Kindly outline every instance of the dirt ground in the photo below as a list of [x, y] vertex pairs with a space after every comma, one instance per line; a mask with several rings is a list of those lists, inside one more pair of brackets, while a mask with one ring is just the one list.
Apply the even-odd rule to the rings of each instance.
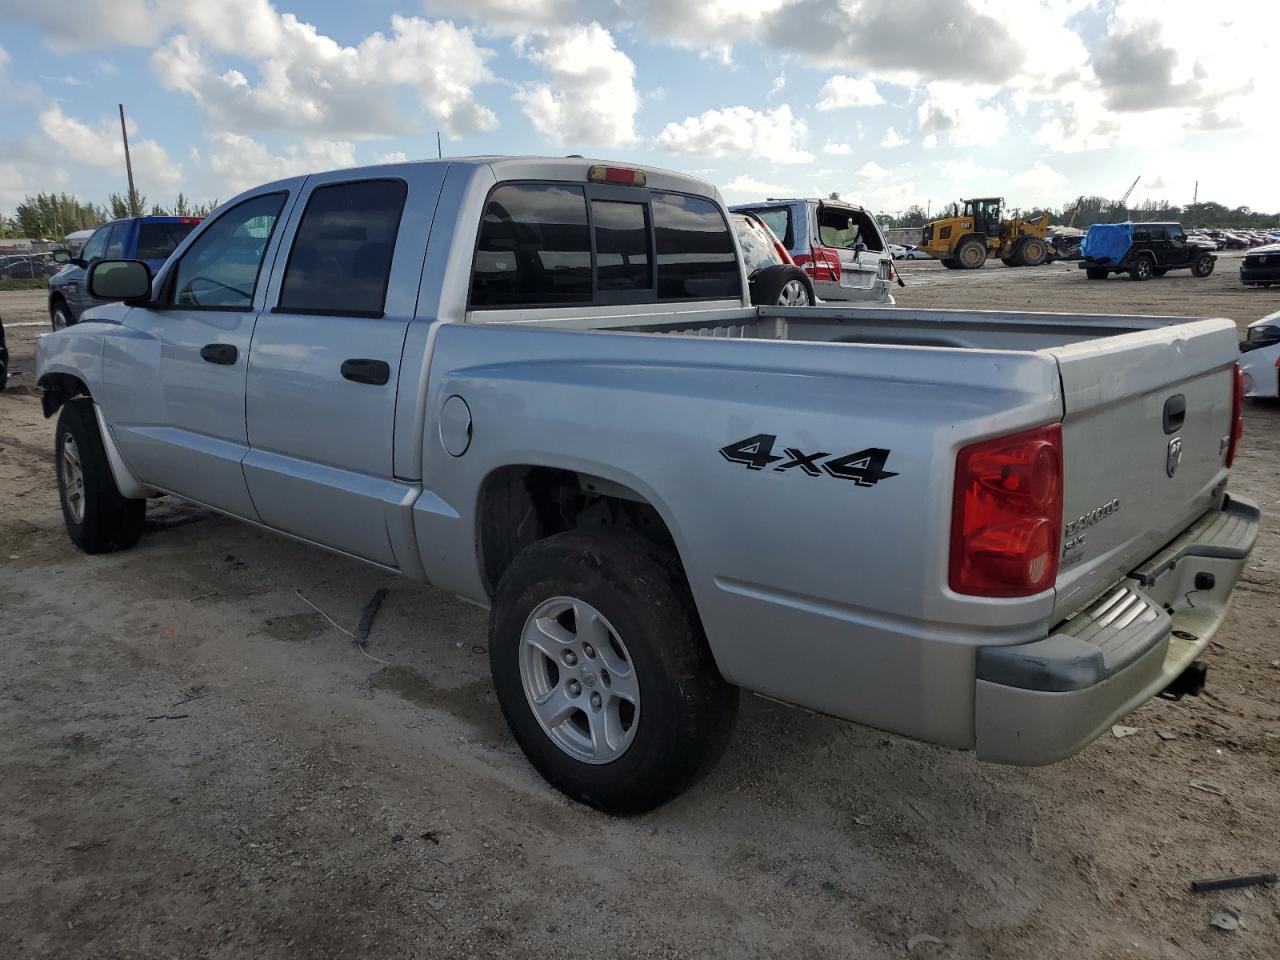
[[[1192, 895], [1190, 879], [1280, 869], [1280, 406], [1250, 402], [1233, 488], [1264, 504], [1264, 529], [1210, 659], [1210, 696], [1178, 702], [1152, 701], [1127, 720], [1139, 733], [1102, 739], [1073, 759], [1045, 769], [1012, 769], [747, 697], [727, 756], [708, 780], [669, 806], [636, 820], [613, 820], [565, 800], [534, 775], [505, 730], [487, 679], [485, 613], [449, 596], [182, 504], [162, 500], [149, 511], [149, 531], [134, 551], [92, 558], [75, 551], [63, 532], [51, 466], [52, 431], [31, 388], [31, 353], [45, 316], [41, 294], [0, 294], [17, 374], [0, 405], [0, 957], [309, 957], [717, 957], [1274, 958], [1280, 938], [1280, 888]], [[1280, 308], [1280, 294], [1241, 288], [1230, 256], [1212, 277], [1089, 283], [1071, 266], [948, 272], [934, 262], [902, 263], [901, 305], [1232, 316], [1240, 325]], [[390, 589], [370, 639], [371, 661], [298, 596], [298, 591], [350, 629], [377, 587]], [[1208, 924], [1223, 906], [1239, 911], [1240, 929], [1227, 933]]]

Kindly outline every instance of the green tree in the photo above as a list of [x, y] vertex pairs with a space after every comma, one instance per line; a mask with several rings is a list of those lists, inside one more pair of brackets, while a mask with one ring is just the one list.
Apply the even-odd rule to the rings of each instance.
[[83, 203], [72, 195], [66, 194], [40, 193], [34, 196], [28, 195], [16, 208], [14, 217], [5, 230], [11, 230], [10, 236], [22, 236], [37, 239], [60, 239], [70, 232], [95, 227], [106, 219], [105, 210], [91, 203]]

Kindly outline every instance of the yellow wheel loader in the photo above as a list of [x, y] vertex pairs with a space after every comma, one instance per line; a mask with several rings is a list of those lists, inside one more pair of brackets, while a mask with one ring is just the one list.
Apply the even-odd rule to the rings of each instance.
[[1049, 217], [1047, 213], [1036, 219], [1018, 217], [1006, 220], [1000, 216], [1004, 198], [976, 198], [963, 201], [948, 211], [949, 215], [933, 221], [923, 227], [921, 248], [950, 269], [975, 269], [983, 266], [989, 256], [997, 256], [1008, 266], [1035, 266], [1046, 262], [1049, 252], [1048, 241]]

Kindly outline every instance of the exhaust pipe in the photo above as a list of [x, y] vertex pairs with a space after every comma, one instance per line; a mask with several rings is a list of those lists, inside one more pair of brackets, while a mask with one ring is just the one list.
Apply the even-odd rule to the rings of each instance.
[[1161, 698], [1177, 701], [1188, 695], [1193, 696], [1199, 696], [1205, 689], [1208, 666], [1203, 660], [1196, 660], [1191, 664], [1171, 683], [1160, 694]]

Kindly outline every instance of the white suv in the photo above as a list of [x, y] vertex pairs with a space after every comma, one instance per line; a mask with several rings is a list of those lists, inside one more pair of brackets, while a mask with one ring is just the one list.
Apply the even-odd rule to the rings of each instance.
[[781, 238], [792, 258], [812, 278], [817, 296], [823, 300], [895, 303], [889, 289], [894, 278], [891, 254], [873, 215], [862, 207], [841, 201], [810, 199], [771, 199], [764, 201], [730, 207], [735, 212], [749, 212], [759, 217]]

